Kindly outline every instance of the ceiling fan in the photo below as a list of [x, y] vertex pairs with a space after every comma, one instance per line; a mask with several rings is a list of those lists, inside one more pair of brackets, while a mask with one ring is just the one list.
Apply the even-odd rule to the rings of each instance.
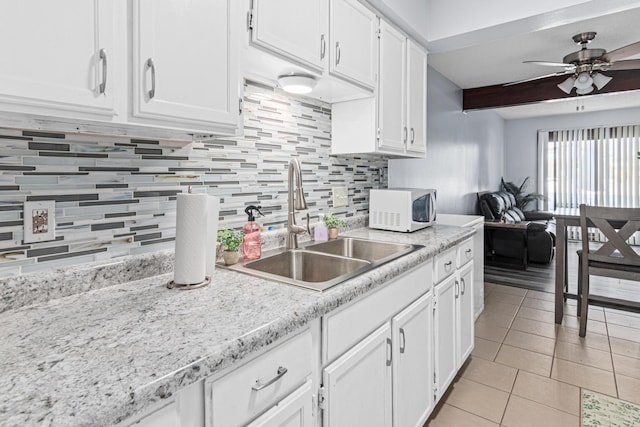
[[575, 86], [577, 95], [585, 95], [594, 91], [594, 85], [599, 91], [613, 78], [600, 73], [612, 70], [623, 70], [640, 69], [640, 59], [621, 60], [640, 53], [640, 41], [608, 52], [604, 49], [586, 47], [595, 37], [597, 32], [585, 32], [572, 36], [573, 41], [582, 48], [563, 57], [563, 62], [535, 61], [524, 61], [524, 63], [530, 63], [544, 66], [565, 68], [564, 70], [550, 74], [505, 84], [505, 86], [555, 76], [572, 75], [556, 86], [569, 95]]

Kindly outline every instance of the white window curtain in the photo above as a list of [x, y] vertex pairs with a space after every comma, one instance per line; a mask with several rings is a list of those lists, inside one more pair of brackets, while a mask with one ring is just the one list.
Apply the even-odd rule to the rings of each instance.
[[578, 208], [581, 203], [614, 207], [640, 207], [640, 125], [614, 127], [549, 131], [539, 132], [540, 164], [541, 192], [546, 196], [545, 209], [552, 210], [563, 208]]
[[[538, 175], [540, 192], [547, 197], [543, 202], [544, 208], [551, 211], [564, 208], [577, 209], [581, 203], [613, 207], [640, 207], [640, 125], [547, 131], [540, 131], [538, 135], [539, 147], [539, 171]], [[578, 238], [577, 229], [570, 232], [568, 238]]]

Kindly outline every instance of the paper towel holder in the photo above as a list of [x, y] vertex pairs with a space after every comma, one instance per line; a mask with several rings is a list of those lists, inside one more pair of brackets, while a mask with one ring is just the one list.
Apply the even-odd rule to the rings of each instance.
[[176, 288], [182, 290], [188, 290], [201, 288], [206, 286], [211, 283], [211, 277], [206, 276], [204, 281], [194, 284], [180, 284], [176, 283], [173, 280], [166, 284], [167, 288], [172, 289]]

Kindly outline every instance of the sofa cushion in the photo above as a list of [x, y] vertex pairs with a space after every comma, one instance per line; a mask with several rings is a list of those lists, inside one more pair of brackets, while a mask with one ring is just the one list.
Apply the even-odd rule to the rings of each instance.
[[500, 195], [496, 193], [491, 193], [484, 197], [490, 209], [493, 217], [493, 219], [500, 220], [506, 210], [505, 203], [504, 199]]
[[512, 224], [521, 222], [521, 221], [518, 215], [513, 210], [509, 209], [510, 210], [505, 211], [503, 217], [505, 223], [509, 223]]
[[485, 197], [482, 197], [479, 202], [481, 214], [485, 217], [485, 220], [491, 221], [495, 221], [496, 219]]
[[526, 220], [525, 215], [521, 209], [516, 206], [514, 206], [510, 209], [517, 214], [521, 221], [522, 221]]

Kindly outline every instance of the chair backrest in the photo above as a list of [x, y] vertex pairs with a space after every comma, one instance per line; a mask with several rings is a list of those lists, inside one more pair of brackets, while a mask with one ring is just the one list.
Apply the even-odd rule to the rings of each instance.
[[[616, 208], [589, 206], [582, 204], [580, 208], [580, 223], [582, 234], [582, 253], [589, 261], [602, 262], [633, 266], [640, 266], [640, 255], [634, 251], [627, 241], [636, 232], [640, 230], [640, 208]], [[589, 251], [588, 227], [596, 227], [606, 237], [606, 241], [600, 248]]]

